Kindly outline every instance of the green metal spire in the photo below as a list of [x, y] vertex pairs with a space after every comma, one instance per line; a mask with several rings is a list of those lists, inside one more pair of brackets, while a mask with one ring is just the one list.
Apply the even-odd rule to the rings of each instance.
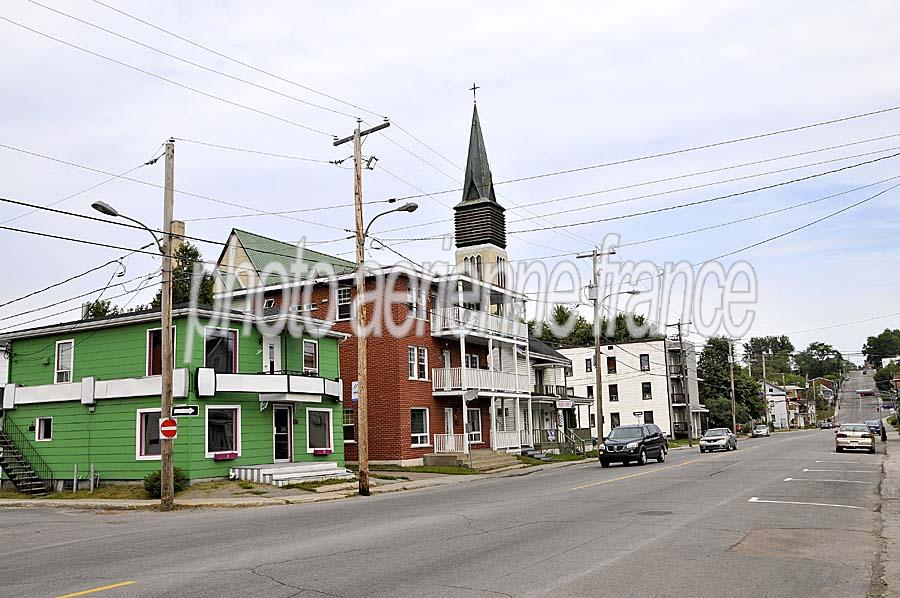
[[496, 203], [496, 199], [482, 131], [476, 104], [474, 108], [463, 189], [462, 204], [482, 199], [486, 199]]

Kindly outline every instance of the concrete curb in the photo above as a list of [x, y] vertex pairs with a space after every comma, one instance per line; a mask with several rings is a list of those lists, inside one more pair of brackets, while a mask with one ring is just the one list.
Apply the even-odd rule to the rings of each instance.
[[[482, 474], [462, 475], [447, 475], [442, 477], [383, 484], [371, 487], [372, 494], [383, 494], [431, 488], [477, 481], [528, 475], [542, 471], [595, 462], [595, 459], [581, 459]], [[176, 509], [198, 509], [253, 508], [304, 504], [349, 498], [357, 495], [355, 491], [347, 489], [325, 492], [315, 492], [305, 495], [270, 498], [259, 497], [255, 498], [187, 499], [175, 499]], [[158, 510], [158, 500], [134, 500], [96, 499], [92, 500], [60, 499], [56, 500], [36, 499], [0, 499], [0, 508], [39, 508], [93, 510], [119, 510], [123, 511], [146, 510]]]
[[881, 526], [882, 552], [880, 556], [880, 579], [883, 592], [879, 595], [892, 598], [900, 598], [900, 435], [894, 427], [886, 425], [886, 420], [882, 420], [887, 430], [886, 454], [883, 463], [883, 476], [880, 488], [881, 500], [880, 518]]

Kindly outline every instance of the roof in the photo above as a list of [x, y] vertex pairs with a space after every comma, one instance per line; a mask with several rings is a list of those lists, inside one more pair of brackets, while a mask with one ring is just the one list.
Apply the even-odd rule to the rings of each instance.
[[[281, 276], [271, 270], [280, 271], [283, 267], [285, 273], [291, 273], [297, 264], [299, 254], [297, 245], [260, 235], [240, 229], [232, 229], [232, 233], [236, 236], [260, 277], [264, 285], [273, 284], [281, 281]], [[311, 266], [317, 264], [329, 264], [337, 274], [356, 269], [356, 263], [347, 260], [309, 249], [304, 246], [300, 262]]]
[[532, 356], [537, 356], [554, 361], [558, 361], [566, 365], [571, 365], [571, 360], [566, 357], [536, 337], [529, 335], [528, 344], [529, 342], [529, 351]]
[[476, 105], [473, 110], [473, 114], [463, 188], [462, 205], [484, 200], [497, 203], [483, 135]]

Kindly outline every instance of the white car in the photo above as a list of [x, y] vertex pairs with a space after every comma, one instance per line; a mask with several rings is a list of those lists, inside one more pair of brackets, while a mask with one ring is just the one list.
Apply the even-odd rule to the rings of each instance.
[[751, 437], [755, 438], [758, 437], [770, 437], [770, 431], [768, 426], [764, 425], [755, 425], [751, 432]]

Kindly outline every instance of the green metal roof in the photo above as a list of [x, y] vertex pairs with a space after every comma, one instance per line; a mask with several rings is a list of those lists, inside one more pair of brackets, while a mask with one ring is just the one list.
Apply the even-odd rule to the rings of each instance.
[[[235, 235], [262, 279], [264, 285], [284, 283], [290, 280], [270, 271], [278, 271], [283, 267], [285, 272], [290, 274], [297, 261], [298, 255], [298, 249], [296, 245], [238, 229], [232, 229]], [[334, 268], [334, 273], [341, 273], [356, 270], [356, 263], [323, 253], [304, 247], [301, 262], [311, 267], [317, 264], [327, 264]]]

